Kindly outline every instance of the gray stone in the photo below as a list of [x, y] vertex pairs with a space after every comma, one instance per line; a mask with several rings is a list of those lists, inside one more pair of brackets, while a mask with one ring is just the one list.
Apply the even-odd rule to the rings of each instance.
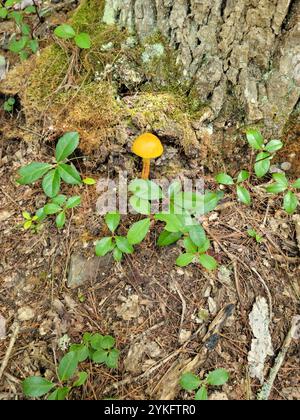
[[79, 254], [72, 254], [69, 270], [68, 281], [67, 283], [69, 288], [74, 289], [79, 287], [99, 280], [100, 279], [105, 277], [109, 271], [112, 265], [112, 260], [111, 255], [103, 257], [95, 257], [88, 259]]

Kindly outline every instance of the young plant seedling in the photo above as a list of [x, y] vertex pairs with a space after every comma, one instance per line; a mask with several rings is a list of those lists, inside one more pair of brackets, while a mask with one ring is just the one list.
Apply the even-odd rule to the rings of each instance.
[[71, 345], [69, 351], [61, 360], [58, 366], [57, 373], [58, 377], [56, 382], [50, 381], [42, 377], [36, 376], [30, 377], [24, 380], [22, 384], [23, 393], [28, 397], [34, 398], [38, 398], [48, 394], [48, 400], [65, 400], [73, 388], [84, 386], [88, 378], [88, 373], [79, 370], [79, 364], [88, 360], [100, 364], [104, 364], [111, 369], [116, 369], [118, 366], [119, 352], [115, 347], [115, 339], [111, 336], [103, 336], [97, 333], [95, 334], [86, 333], [83, 337], [83, 343]]
[[295, 191], [300, 189], [300, 178], [293, 183], [288, 180], [285, 174], [280, 173], [276, 173], [272, 175], [274, 183], [266, 187], [266, 192], [273, 194], [280, 194], [284, 193], [283, 204], [283, 208], [289, 215], [294, 214], [299, 204], [298, 198]]
[[0, 6], [0, 19], [8, 19], [14, 21], [18, 32], [10, 41], [8, 45], [8, 49], [12, 52], [18, 54], [21, 60], [26, 60], [32, 53], [35, 54], [39, 47], [39, 43], [37, 39], [33, 36], [33, 32], [30, 26], [26, 21], [26, 16], [39, 13], [34, 5], [29, 6], [22, 10], [21, 7], [17, 8], [15, 6], [22, 2], [19, 0], [8, 0]]
[[188, 235], [184, 239], [184, 247], [186, 252], [180, 255], [176, 260], [176, 264], [181, 267], [185, 267], [195, 262], [201, 264], [201, 266], [210, 271], [212, 271], [216, 269], [218, 265], [217, 261], [211, 256], [207, 252], [210, 248], [211, 244], [209, 239], [208, 239], [204, 230], [201, 225], [194, 225], [188, 227]]
[[72, 163], [68, 163], [68, 157], [75, 151], [79, 144], [79, 136], [77, 132], [69, 132], [60, 138], [56, 146], [55, 157], [55, 164], [35, 162], [23, 167], [18, 171], [19, 177], [16, 182], [22, 185], [26, 185], [34, 183], [43, 177], [42, 186], [45, 194], [50, 198], [56, 197], [59, 193], [62, 180], [68, 184], [73, 185], [80, 185], [84, 183], [90, 184], [90, 177], [86, 180], [82, 180], [80, 175], [75, 167]]
[[258, 244], [259, 242], [259, 244], [263, 242], [263, 236], [262, 236], [258, 233], [257, 232], [255, 229], [249, 229], [247, 232], [248, 236], [255, 239]]
[[126, 237], [116, 235], [115, 233], [120, 224], [121, 218], [120, 214], [117, 212], [112, 213], [108, 213], [105, 217], [105, 221], [108, 228], [111, 232], [112, 236], [104, 238], [98, 241], [97, 240], [95, 251], [97, 256], [102, 257], [113, 251], [113, 256], [116, 262], [120, 262], [123, 258], [124, 254], [132, 254], [134, 251], [134, 245], [138, 245], [144, 240], [150, 229], [151, 219], [149, 218], [144, 219], [132, 225], [129, 230]]
[[249, 172], [245, 170], [242, 170], [236, 179], [234, 179], [229, 175], [226, 173], [221, 173], [217, 175], [215, 179], [219, 184], [229, 186], [236, 186], [236, 190], [237, 196], [239, 201], [243, 203], [243, 204], [250, 205], [252, 201], [251, 196], [248, 190], [243, 184], [244, 183], [249, 180], [250, 176]]
[[68, 198], [64, 195], [59, 195], [52, 199], [43, 209], [43, 213], [47, 216], [52, 215], [56, 215], [56, 225], [58, 229], [62, 229], [65, 225], [66, 221], [66, 214], [68, 210], [78, 207], [81, 203], [81, 196], [75, 196]]
[[253, 150], [257, 151], [258, 153], [256, 157], [256, 161], [254, 167], [255, 173], [258, 178], [262, 178], [269, 172], [271, 164], [271, 160], [273, 159], [275, 153], [283, 148], [283, 143], [279, 140], [272, 140], [266, 144], [262, 135], [258, 130], [250, 129], [246, 131], [247, 140], [249, 144]]
[[42, 223], [44, 219], [42, 216], [41, 212], [37, 212], [33, 217], [29, 212], [25, 211], [23, 211], [22, 215], [24, 219], [23, 227], [25, 230], [29, 230], [29, 229], [35, 233], [39, 233], [42, 228]]
[[7, 112], [12, 112], [14, 108], [15, 103], [15, 101], [16, 103], [15, 98], [11, 97], [9, 98], [5, 101], [3, 105], [3, 109]]
[[88, 33], [86, 33], [82, 32], [77, 34], [72, 26], [68, 24], [62, 24], [55, 29], [54, 34], [59, 38], [65, 40], [74, 40], [75, 44], [81, 49], [90, 49], [91, 47], [91, 39]]
[[195, 395], [194, 400], [208, 400], [208, 387], [213, 386], [211, 387], [221, 386], [225, 385], [229, 379], [229, 373], [224, 369], [218, 369], [209, 373], [204, 380], [200, 380], [200, 378], [192, 373], [188, 372], [188, 373], [183, 374], [180, 380], [180, 384], [183, 389], [190, 392], [195, 391]]

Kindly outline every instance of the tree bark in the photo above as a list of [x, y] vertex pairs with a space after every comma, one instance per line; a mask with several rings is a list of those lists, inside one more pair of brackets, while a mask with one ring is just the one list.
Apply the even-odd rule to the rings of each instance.
[[116, 24], [136, 34], [141, 42], [154, 33], [160, 32], [176, 52], [178, 62], [182, 68], [182, 77], [190, 82], [190, 91], [198, 96], [203, 103], [208, 103], [212, 111], [211, 120], [215, 120], [221, 126], [230, 126], [236, 118], [236, 108], [239, 112], [238, 119], [245, 124], [263, 124], [268, 134], [277, 136], [281, 134], [291, 115], [299, 107], [300, 87], [300, 0], [294, 0], [116, 0], [106, 0], [103, 21], [108, 24]]

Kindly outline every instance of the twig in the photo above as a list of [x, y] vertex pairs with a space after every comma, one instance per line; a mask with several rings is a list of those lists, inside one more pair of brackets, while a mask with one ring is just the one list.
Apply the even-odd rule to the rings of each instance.
[[0, 381], [2, 377], [4, 372], [8, 364], [9, 360], [9, 359], [19, 332], [20, 327], [18, 323], [14, 323], [12, 328], [13, 332], [9, 345], [3, 360], [1, 365], [0, 372]]
[[261, 390], [257, 396], [258, 400], [269, 400], [270, 396], [274, 383], [279, 371], [282, 366], [286, 356], [289, 348], [292, 341], [295, 337], [297, 329], [299, 328], [298, 325], [300, 318], [299, 316], [295, 316], [292, 321], [292, 325], [289, 331], [283, 344], [282, 348], [275, 361], [274, 367], [271, 369], [268, 380], [264, 384]]
[[179, 296], [181, 300], [182, 304], [182, 310], [180, 326], [179, 332], [179, 336], [180, 336], [182, 329], [185, 317], [187, 306], [186, 302], [178, 284], [175, 280], [172, 285], [174, 289], [175, 289]]

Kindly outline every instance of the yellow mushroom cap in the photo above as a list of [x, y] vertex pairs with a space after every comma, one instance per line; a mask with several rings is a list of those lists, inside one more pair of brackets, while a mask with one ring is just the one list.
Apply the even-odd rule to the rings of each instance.
[[138, 156], [143, 158], [146, 159], [153, 159], [159, 157], [163, 154], [164, 149], [162, 144], [158, 137], [150, 133], [145, 133], [138, 137], [134, 142], [132, 148], [132, 152]]

